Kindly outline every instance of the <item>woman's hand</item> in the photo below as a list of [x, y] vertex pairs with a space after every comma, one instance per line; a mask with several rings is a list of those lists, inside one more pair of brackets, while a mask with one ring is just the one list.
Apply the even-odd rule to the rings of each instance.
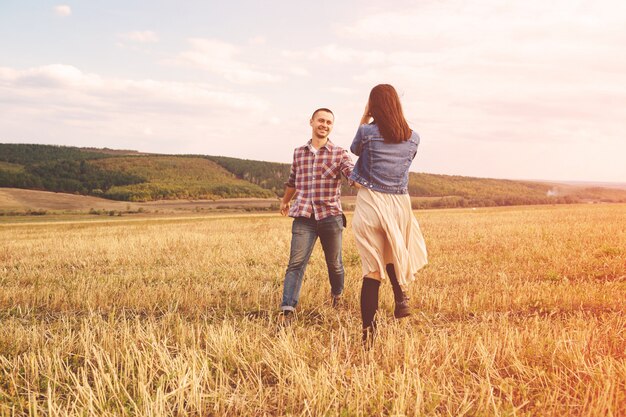
[[369, 99], [365, 107], [362, 118], [361, 119], [360, 124], [367, 124], [369, 123], [371, 119], [371, 115], [369, 112]]

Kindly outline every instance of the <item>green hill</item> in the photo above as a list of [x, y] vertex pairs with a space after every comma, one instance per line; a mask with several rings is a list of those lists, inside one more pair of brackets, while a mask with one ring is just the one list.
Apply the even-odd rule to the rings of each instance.
[[103, 153], [71, 147], [44, 145], [14, 144], [0, 144], [0, 187], [10, 187], [82, 194], [93, 194], [93, 190], [107, 190], [113, 186], [141, 183], [143, 179], [139, 177], [118, 172], [105, 172], [90, 162], [111, 156]]
[[437, 200], [428, 200], [422, 205], [432, 207], [496, 206], [505, 205], [540, 204], [559, 202], [570, 202], [561, 197], [552, 198], [547, 195], [551, 187], [547, 184], [519, 181], [430, 174], [422, 173], [410, 173], [409, 182], [409, 192], [412, 196], [441, 197]]
[[41, 145], [0, 144], [0, 187], [11, 187], [91, 195], [126, 201], [148, 201], [164, 199], [214, 199], [248, 197], [267, 198], [276, 197], [276, 193], [240, 178], [214, 162], [200, 156], [191, 157], [156, 155], [128, 155], [129, 151], [117, 152], [108, 149], [98, 150], [59, 146]]
[[214, 162], [200, 157], [160, 156], [126, 156], [94, 160], [89, 163], [107, 172], [118, 173], [143, 178], [144, 182], [133, 184], [112, 186], [107, 190], [102, 192], [103, 196], [111, 199], [133, 201], [146, 201], [166, 199], [211, 199], [253, 197], [266, 198], [277, 197], [272, 191], [238, 178], [233, 174]]
[[284, 189], [284, 184], [288, 177], [290, 172], [290, 165], [278, 163], [259, 161], [218, 156], [206, 156], [206, 158], [218, 164], [238, 177], [264, 188], [270, 190], [276, 195], [282, 196]]
[[[161, 155], [140, 153], [136, 151], [84, 148], [44, 145], [0, 144], [0, 187], [9, 187], [53, 191], [96, 196], [125, 201], [148, 201], [174, 199], [213, 199], [254, 197], [263, 198], [275, 198], [282, 195], [285, 182], [289, 174], [290, 165], [286, 164], [207, 155]], [[463, 207], [584, 202], [626, 202], [626, 190], [524, 181], [478, 178], [420, 173], [410, 173], [409, 190], [416, 207]], [[341, 191], [345, 195], [354, 195], [355, 191], [345, 181]]]

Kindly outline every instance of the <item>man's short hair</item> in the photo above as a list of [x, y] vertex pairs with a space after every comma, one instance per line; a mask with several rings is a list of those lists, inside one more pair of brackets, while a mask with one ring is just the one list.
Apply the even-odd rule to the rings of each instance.
[[311, 117], [311, 119], [315, 119], [314, 118], [317, 112], [324, 111], [329, 113], [333, 115], [333, 119], [334, 118], [334, 114], [330, 109], [326, 108], [317, 108], [313, 113]]

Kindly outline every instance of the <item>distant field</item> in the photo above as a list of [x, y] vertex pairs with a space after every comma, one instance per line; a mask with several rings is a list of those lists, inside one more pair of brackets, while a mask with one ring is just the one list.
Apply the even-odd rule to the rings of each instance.
[[[165, 200], [145, 202], [123, 202], [95, 197], [71, 194], [9, 188], [0, 188], [0, 214], [12, 213], [17, 214], [35, 211], [45, 211], [49, 214], [60, 214], [64, 213], [73, 214], [88, 213], [93, 210], [112, 211], [123, 214], [135, 214], [140, 209], [143, 214], [166, 213], [186, 213], [233, 211], [248, 211], [261, 210], [277, 212], [280, 202], [279, 198], [235, 198], [215, 200], [200, 200], [196, 199], [176, 200]], [[438, 201], [441, 197], [410, 197], [414, 207], [432, 203]], [[353, 211], [356, 200], [356, 196], [343, 196], [341, 199], [344, 210], [349, 212]]]
[[[10, 211], [23, 212], [27, 210], [47, 210], [51, 212], [87, 212], [92, 209], [100, 210], [129, 211], [135, 211], [141, 208], [146, 213], [196, 212], [200, 211], [262, 209], [278, 211], [279, 199], [275, 198], [264, 199], [258, 198], [237, 198], [214, 200], [199, 200], [195, 199], [179, 200], [166, 200], [138, 203], [123, 202], [95, 197], [61, 193], [10, 188], [0, 188], [0, 211]], [[341, 198], [345, 210], [352, 211], [356, 200], [356, 196], [345, 196]], [[440, 197], [411, 197], [414, 204], [436, 201]]]
[[[13, 209], [22, 210], [45, 210], [68, 211], [87, 211], [91, 208], [97, 209], [116, 210], [123, 210], [130, 206], [128, 203], [104, 199], [95, 197], [53, 192], [8, 188], [0, 188], [0, 210], [9, 210]], [[129, 207], [135, 207], [134, 204]]]
[[[74, 214], [87, 213], [93, 210], [100, 211], [111, 211], [122, 214], [136, 214], [137, 210], [141, 210], [143, 214], [199, 212], [246, 211], [278, 211], [280, 199], [276, 198], [230, 198], [214, 200], [191, 199], [165, 200], [142, 202], [125, 202], [95, 197], [72, 194], [10, 188], [0, 188], [0, 214], [13, 213], [18, 214], [30, 211], [45, 211], [49, 214], [74, 213]], [[436, 206], [442, 198], [438, 197], [410, 197], [414, 208]], [[348, 195], [341, 197], [344, 210], [353, 212], [356, 197]], [[443, 199], [455, 199], [451, 195]]]
[[[564, 181], [559, 184], [562, 185], [568, 185], [574, 187], [580, 187], [578, 188], [585, 187], [587, 188], [592, 187], [600, 187], [604, 188], [613, 189], [626, 190], [626, 183], [608, 182], [593, 182], [587, 181], [589, 182], [581, 181]], [[547, 183], [553, 183], [555, 182], [545, 181]]]
[[596, 205], [546, 206], [415, 211], [427, 241], [430, 262], [409, 290], [415, 315], [398, 322], [392, 319], [393, 299], [387, 282], [381, 287], [380, 336], [369, 353], [361, 348], [359, 311], [360, 265], [350, 224], [343, 239], [346, 270], [346, 306], [337, 311], [328, 306], [329, 287], [322, 252], [317, 246], [306, 274], [297, 321], [285, 330], [278, 327], [277, 312], [289, 249], [291, 221], [276, 214], [133, 218], [104, 217], [99, 222], [29, 223], [26, 215], [13, 224], [9, 217], [0, 226], [0, 415], [99, 416], [260, 416], [264, 415], [339, 416], [625, 416], [626, 404], [626, 205]]
[[265, 199], [257, 198], [223, 199], [219, 200], [165, 200], [141, 203], [124, 202], [95, 197], [53, 192], [6, 188], [0, 188], [0, 213], [5, 212], [23, 213], [27, 211], [48, 211], [52, 214], [61, 212], [84, 213], [94, 210], [114, 211], [123, 213], [134, 212], [140, 209], [147, 214], [158, 212], [162, 213], [183, 212], [196, 212], [206, 210], [212, 211], [230, 209], [236, 210], [255, 209], [274, 209], [280, 201], [276, 198]]

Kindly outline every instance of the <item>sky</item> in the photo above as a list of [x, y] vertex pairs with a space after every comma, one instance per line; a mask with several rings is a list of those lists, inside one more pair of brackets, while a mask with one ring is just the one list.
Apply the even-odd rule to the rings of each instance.
[[622, 0], [542, 0], [508, 1], [499, 0], [349, 1], [238, 0], [222, 1], [124, 0], [90, 1], [0, 0], [0, 143], [32, 143], [136, 150], [155, 153], [216, 155], [289, 163], [294, 151], [311, 137], [310, 119], [313, 109], [326, 106], [335, 113], [335, 126], [330, 136], [333, 143], [349, 149], [371, 88], [380, 83], [392, 84], [400, 95], [406, 119], [422, 140], [410, 171], [492, 178], [616, 182], [626, 182], [626, 3]]

